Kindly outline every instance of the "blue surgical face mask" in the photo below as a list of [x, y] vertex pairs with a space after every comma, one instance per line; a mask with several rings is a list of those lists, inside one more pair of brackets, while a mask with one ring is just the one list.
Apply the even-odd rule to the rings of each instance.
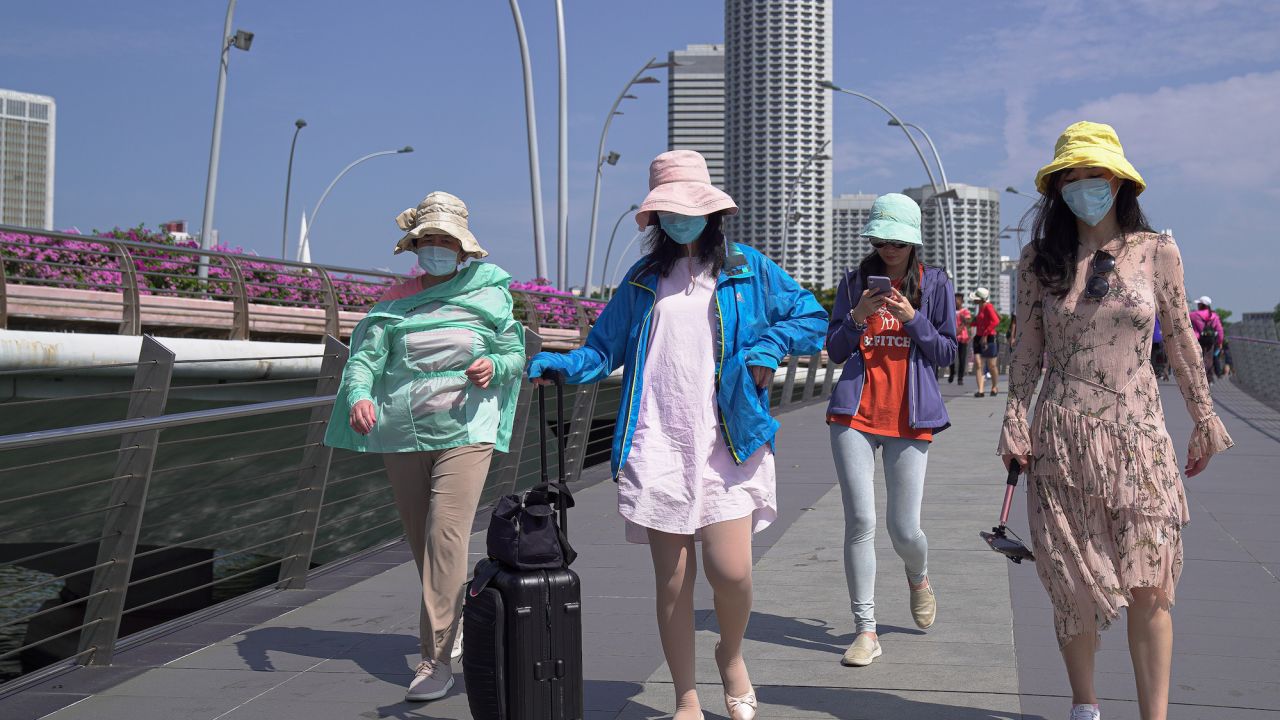
[[454, 272], [458, 265], [458, 252], [449, 248], [433, 245], [417, 248], [418, 265], [428, 274], [434, 276], [441, 276], [448, 275]]
[[685, 245], [692, 243], [699, 238], [707, 225], [707, 220], [705, 216], [687, 216], [674, 213], [659, 212], [659, 224], [668, 236], [678, 244]]
[[1114, 195], [1109, 181], [1102, 178], [1087, 178], [1064, 185], [1061, 192], [1064, 201], [1076, 216], [1091, 226], [1096, 226], [1106, 215], [1114, 203]]

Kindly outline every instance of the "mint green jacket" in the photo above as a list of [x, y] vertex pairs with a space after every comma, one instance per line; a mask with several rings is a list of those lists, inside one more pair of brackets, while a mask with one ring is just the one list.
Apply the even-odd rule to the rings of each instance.
[[[350, 356], [345, 368], [324, 441], [327, 446], [363, 452], [391, 453], [440, 450], [472, 444], [492, 443], [499, 452], [508, 451], [514, 414], [525, 361], [523, 328], [512, 316], [513, 301], [508, 287], [512, 277], [494, 264], [473, 261], [451, 280], [406, 298], [378, 303], [353, 330]], [[351, 405], [362, 399], [372, 400], [376, 409], [376, 425], [368, 435], [359, 435], [349, 425]], [[487, 388], [481, 389], [466, 378], [465, 371], [478, 357], [491, 360], [495, 375]]]

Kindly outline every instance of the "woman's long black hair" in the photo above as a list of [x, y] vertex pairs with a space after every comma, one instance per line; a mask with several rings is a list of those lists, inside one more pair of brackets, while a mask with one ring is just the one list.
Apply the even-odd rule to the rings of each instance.
[[[902, 278], [900, 291], [911, 303], [914, 308], [921, 308], [921, 266], [918, 255], [919, 246], [912, 245], [907, 264], [907, 271]], [[862, 287], [867, 288], [867, 278], [874, 275], [881, 276], [887, 276], [887, 269], [884, 261], [877, 251], [873, 251], [861, 261], [858, 270], [861, 280]]]
[[[1031, 242], [1035, 252], [1032, 267], [1042, 287], [1050, 293], [1060, 297], [1068, 292], [1075, 280], [1078, 253], [1080, 244], [1075, 216], [1061, 196], [1061, 185], [1066, 169], [1050, 175], [1046, 184], [1051, 192], [1041, 197], [1036, 206]], [[1114, 202], [1117, 221], [1123, 233], [1153, 232], [1137, 200], [1137, 185], [1132, 181], [1124, 178]]]
[[[657, 214], [653, 213], [646, 244], [646, 261], [636, 275], [642, 275], [649, 272], [655, 272], [664, 277], [669, 275], [676, 261], [688, 254], [687, 247], [676, 242], [669, 237], [658, 222]], [[707, 215], [707, 224], [698, 239], [699, 245], [698, 259], [703, 263], [710, 263], [712, 276], [718, 276], [726, 261], [726, 248], [725, 237], [721, 229], [723, 210]]]

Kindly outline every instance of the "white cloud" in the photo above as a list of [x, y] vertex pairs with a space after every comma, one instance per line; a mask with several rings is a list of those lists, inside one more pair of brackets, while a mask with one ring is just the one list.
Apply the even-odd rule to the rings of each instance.
[[1280, 124], [1280, 71], [1268, 73], [1254, 73], [1214, 82], [1161, 88], [1151, 93], [1126, 93], [1092, 101], [1073, 109], [1056, 112], [1037, 124], [1033, 152], [1021, 152], [1009, 158], [1011, 170], [1026, 177], [1046, 161], [1056, 137], [1069, 123], [1084, 119], [1114, 125], [1129, 159], [1143, 172], [1180, 180], [1197, 180], [1216, 187], [1253, 190], [1275, 186], [1280, 179], [1280, 165], [1276, 161], [1274, 129]]

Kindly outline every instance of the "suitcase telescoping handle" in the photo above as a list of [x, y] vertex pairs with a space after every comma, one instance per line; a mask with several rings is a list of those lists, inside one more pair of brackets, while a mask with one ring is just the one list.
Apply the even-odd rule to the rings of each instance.
[[[557, 371], [547, 370], [541, 376], [554, 382], [556, 390], [556, 437], [558, 481], [562, 487], [566, 487], [565, 458], [564, 407], [563, 376]], [[541, 471], [541, 481], [545, 485], [550, 483], [546, 435], [545, 387], [539, 384], [538, 389], [539, 425], [539, 440]], [[562, 493], [556, 493], [556, 499], [560, 529], [567, 534], [567, 508]]]

